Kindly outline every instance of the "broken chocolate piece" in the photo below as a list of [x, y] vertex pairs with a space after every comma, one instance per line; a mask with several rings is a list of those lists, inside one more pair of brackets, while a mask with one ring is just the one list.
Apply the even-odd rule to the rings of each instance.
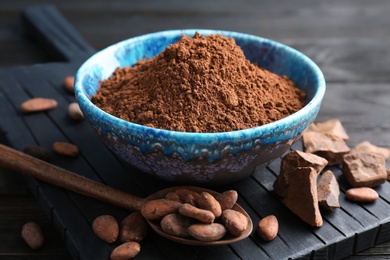
[[343, 166], [342, 170], [344, 175], [352, 187], [374, 187], [381, 184], [385, 182], [387, 178], [386, 162], [383, 156], [376, 155], [376, 154], [360, 152], [353, 153], [344, 155], [343, 160]]
[[321, 214], [319, 210], [317, 194], [317, 172], [314, 168], [310, 167], [299, 167], [289, 173], [293, 177], [289, 178], [289, 183], [286, 196], [283, 200], [283, 202], [290, 210], [304, 221], [310, 225], [316, 227], [322, 226], [323, 222]]
[[353, 149], [351, 149], [350, 153], [358, 153], [360, 152], [371, 153], [384, 156], [385, 159], [388, 159], [390, 156], [390, 149], [385, 148], [377, 146], [372, 144], [368, 141], [364, 141], [355, 146]]
[[304, 132], [302, 136], [303, 140], [304, 151], [307, 153], [312, 153], [324, 158], [328, 161], [328, 165], [334, 165], [341, 164], [343, 160], [343, 156], [351, 150], [347, 145], [343, 139], [335, 135], [328, 133], [322, 133], [310, 131], [308, 132]]
[[294, 150], [290, 152], [285, 156], [284, 157], [282, 161], [282, 166], [281, 166], [283, 171], [290, 171], [298, 167], [311, 167], [313, 168], [319, 173], [323, 170], [328, 163], [328, 161], [322, 157], [316, 155], [311, 153], [308, 153], [297, 150]]
[[319, 205], [322, 208], [330, 211], [334, 211], [336, 208], [340, 208], [339, 200], [340, 190], [339, 185], [332, 171], [328, 170], [327, 171], [323, 173], [318, 183], [317, 184], [317, 193]]
[[337, 136], [343, 139], [343, 140], [347, 140], [350, 138], [349, 137], [341, 123], [339, 119], [331, 119], [323, 122], [313, 123], [312, 122], [309, 126], [305, 131], [307, 132], [311, 131], [323, 133], [329, 133], [333, 135]]
[[303, 151], [293, 150], [284, 156], [281, 163], [281, 167], [279, 175], [274, 183], [274, 189], [275, 193], [281, 197], [285, 197], [287, 192], [288, 181], [289, 173], [294, 170], [298, 167], [311, 167], [315, 169], [318, 175], [324, 168], [328, 162], [327, 160], [314, 154], [302, 152]]

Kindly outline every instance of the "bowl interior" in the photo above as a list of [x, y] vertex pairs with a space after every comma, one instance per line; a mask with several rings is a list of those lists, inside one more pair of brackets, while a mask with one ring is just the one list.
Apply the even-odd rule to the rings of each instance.
[[308, 58], [299, 52], [287, 46], [265, 38], [235, 32], [212, 30], [192, 30], [176, 30], [160, 32], [141, 36], [120, 42], [105, 49], [90, 58], [80, 69], [79, 75], [86, 75], [83, 71], [87, 70], [91, 77], [83, 78], [83, 92], [89, 100], [96, 92], [99, 87], [99, 80], [104, 80], [110, 77], [115, 69], [118, 67], [132, 66], [138, 61], [145, 58], [148, 59], [160, 53], [168, 46], [176, 42], [185, 34], [192, 37], [197, 32], [203, 35], [218, 34], [234, 38], [236, 42], [242, 49], [247, 59], [279, 75], [286, 75], [296, 83], [298, 87], [304, 90], [308, 96], [307, 100], [312, 100], [317, 92], [320, 91], [321, 83], [323, 77], [318, 67]]

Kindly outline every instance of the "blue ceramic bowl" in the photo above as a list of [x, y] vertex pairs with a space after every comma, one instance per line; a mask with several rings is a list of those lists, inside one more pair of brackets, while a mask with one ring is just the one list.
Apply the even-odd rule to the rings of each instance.
[[[280, 156], [290, 148], [292, 144], [300, 138], [302, 132], [317, 116], [326, 88], [323, 74], [314, 62], [301, 53], [285, 45], [266, 39], [251, 35], [228, 31], [206, 30], [173, 30], [149, 34], [129, 39], [110, 46], [89, 58], [78, 70], [75, 81], [75, 92], [78, 102], [85, 117], [96, 132], [110, 149], [120, 158], [141, 170], [138, 174], [148, 173], [161, 179], [180, 184], [216, 185], [229, 183], [242, 179], [251, 175], [256, 167], [263, 165]], [[116, 68], [131, 65], [144, 58], [150, 58], [160, 53], [169, 45], [179, 40], [183, 34], [193, 36], [196, 32], [203, 35], [218, 34], [234, 38], [236, 42], [242, 49], [247, 59], [279, 75], [286, 75], [295, 82], [297, 86], [305, 91], [307, 95], [306, 105], [296, 113], [277, 121], [257, 127], [237, 131], [214, 133], [195, 133], [174, 131], [152, 128], [126, 121], [113, 116], [101, 110], [91, 102], [91, 98], [96, 92], [99, 87], [99, 81], [109, 78]]]

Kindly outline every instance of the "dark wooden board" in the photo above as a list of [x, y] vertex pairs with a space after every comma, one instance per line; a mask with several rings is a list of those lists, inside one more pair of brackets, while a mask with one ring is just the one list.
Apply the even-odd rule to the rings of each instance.
[[[390, 223], [389, 182], [376, 189], [382, 196], [375, 204], [359, 205], [345, 199], [344, 193], [348, 186], [337, 167], [335, 171], [342, 186], [341, 202], [342, 208], [332, 213], [324, 213], [324, 226], [318, 229], [310, 227], [295, 216], [272, 193], [272, 184], [278, 174], [280, 159], [272, 163], [265, 169], [258, 169], [251, 178], [231, 185], [240, 193], [240, 202], [249, 213], [254, 222], [270, 214], [276, 215], [280, 222], [279, 236], [270, 243], [263, 243], [255, 233], [248, 239], [231, 245], [214, 248], [207, 248], [179, 245], [159, 237], [152, 232], [142, 243], [142, 249], [139, 259], [171, 259], [183, 254], [189, 257], [205, 259], [224, 256], [232, 258], [255, 259], [280, 259], [306, 257], [326, 257], [330, 259], [338, 259], [346, 257], [379, 243], [390, 240]], [[53, 154], [52, 163], [87, 177], [125, 191], [142, 197], [168, 185], [150, 178], [137, 170], [122, 164], [100, 141], [86, 122], [74, 122], [67, 115], [67, 105], [75, 100], [73, 96], [67, 93], [62, 86], [62, 80], [67, 75], [74, 74], [79, 64], [73, 63], [55, 63], [0, 70], [0, 109], [2, 118], [0, 126], [6, 133], [10, 145], [21, 151], [26, 145], [37, 144], [51, 150], [51, 144], [56, 141], [69, 141], [79, 146], [81, 153], [76, 159], [63, 158]], [[101, 214], [113, 214], [120, 222], [129, 212], [61, 189], [42, 182], [30, 179], [30, 185], [54, 225], [61, 233], [70, 252], [75, 259], [89, 259], [106, 258], [114, 246], [101, 241], [92, 233], [91, 224], [94, 218]], [[21, 102], [31, 97], [51, 97], [59, 101], [59, 107], [49, 112], [23, 115], [18, 110]], [[232, 187], [215, 187], [220, 191]]]
[[45, 51], [56, 60], [74, 61], [75, 60], [84, 60], [93, 54], [95, 51], [69, 22], [67, 22], [57, 9], [52, 5], [46, 4], [48, 5], [42, 5], [32, 6], [23, 10], [22, 15], [22, 21], [24, 22], [26, 29], [29, 33], [39, 44], [43, 44], [46, 48]]
[[[54, 141], [69, 141], [79, 146], [81, 153], [76, 159], [67, 159], [53, 154], [52, 163], [87, 177], [133, 194], [143, 197], [161, 188], [169, 186], [146, 176], [140, 171], [125, 165], [112, 154], [95, 135], [86, 122], [74, 122], [67, 115], [67, 104], [75, 101], [74, 97], [65, 91], [62, 85], [63, 78], [68, 75], [74, 75], [81, 61], [76, 57], [86, 57], [92, 50], [51, 5], [41, 8], [33, 8], [24, 13], [25, 22], [37, 35], [43, 45], [58, 57], [72, 61], [67, 63], [55, 63], [5, 69], [0, 70], [0, 129], [6, 132], [9, 145], [19, 150], [30, 144], [39, 144], [50, 150]], [[344, 193], [348, 186], [338, 168], [334, 169], [342, 186], [341, 202], [342, 208], [333, 213], [324, 213], [324, 226], [320, 228], [313, 228], [304, 223], [283, 206], [280, 200], [272, 194], [272, 184], [278, 174], [280, 163], [280, 159], [271, 163], [267, 168], [256, 170], [251, 178], [225, 187], [216, 187], [218, 191], [234, 188], [239, 191], [240, 199], [239, 203], [248, 211], [255, 224], [263, 217], [270, 214], [276, 215], [280, 222], [280, 231], [278, 237], [270, 243], [263, 242], [254, 232], [250, 238], [228, 246], [212, 247], [196, 247], [180, 245], [159, 237], [151, 231], [143, 243], [139, 259], [173, 259], [185, 256], [190, 259], [285, 259], [289, 258], [318, 259], [340, 259], [351, 255], [377, 244], [390, 240], [390, 213], [389, 194], [390, 186], [388, 182], [377, 189], [381, 197], [375, 204], [361, 205], [346, 201]], [[351, 136], [351, 145], [363, 140], [370, 140], [374, 143], [389, 147], [390, 143], [385, 131], [388, 127], [386, 121], [379, 120], [374, 115], [388, 116], [389, 111], [385, 101], [390, 97], [386, 84], [376, 83], [368, 86], [364, 82], [345, 84], [337, 72], [342, 71], [342, 63], [338, 70], [332, 70], [332, 63], [337, 55], [329, 57], [309, 47], [311, 42], [292, 40], [291, 45], [301, 48], [323, 64], [333, 83], [328, 84], [327, 94], [319, 116], [319, 120], [340, 116]], [[48, 184], [29, 178], [29, 185], [52, 223], [59, 231], [71, 255], [76, 259], [106, 259], [115, 245], [108, 245], [100, 240], [92, 233], [91, 224], [94, 218], [101, 214], [113, 214], [120, 222], [129, 212], [58, 188]], [[21, 103], [29, 97], [53, 97], [59, 101], [59, 107], [52, 111], [23, 116], [18, 110]], [[52, 28], [46, 25], [48, 21], [66, 33], [51, 35]], [[346, 73], [344, 76], [350, 81], [362, 78], [359, 73]], [[62, 39], [70, 36], [73, 42], [79, 42], [68, 49], [64, 48], [69, 39]], [[301, 149], [300, 144], [295, 144], [294, 149]], [[386, 80], [385, 76], [378, 81]], [[343, 42], [337, 42], [342, 47]], [[358, 99], [358, 103], [352, 101]]]

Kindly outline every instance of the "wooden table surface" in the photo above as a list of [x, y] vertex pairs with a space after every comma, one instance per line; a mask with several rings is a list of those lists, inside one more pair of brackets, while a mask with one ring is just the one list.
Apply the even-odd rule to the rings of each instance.
[[[207, 1], [203, 0], [193, 1], [136, 1], [118, 0], [114, 1], [92, 0], [81, 1], [68, 0], [66, 1], [51, 1], [89, 43], [97, 50], [127, 38], [151, 32], [169, 29], [186, 28], [206, 28], [230, 30], [248, 33], [272, 39], [294, 47], [313, 59], [320, 67], [324, 73], [328, 89], [317, 120], [321, 121], [332, 118], [340, 118], [350, 136], [348, 143], [351, 147], [361, 141], [368, 140], [375, 144], [390, 148], [390, 4], [387, 0], [375, 1], [354, 0], [338, 1], [247, 1]], [[0, 169], [0, 259], [69, 259], [70, 255], [59, 235], [28, 188], [24, 176]], [[45, 2], [34, 0], [28, 1], [18, 0], [1, 0], [0, 5], [0, 68], [49, 62], [55, 59], [31, 39], [20, 20], [20, 13], [27, 6]], [[45, 247], [37, 251], [29, 249], [20, 237], [20, 226], [29, 221], [36, 221], [41, 225], [46, 237]], [[347, 259], [390, 259], [390, 242], [385, 242], [350, 257]]]

